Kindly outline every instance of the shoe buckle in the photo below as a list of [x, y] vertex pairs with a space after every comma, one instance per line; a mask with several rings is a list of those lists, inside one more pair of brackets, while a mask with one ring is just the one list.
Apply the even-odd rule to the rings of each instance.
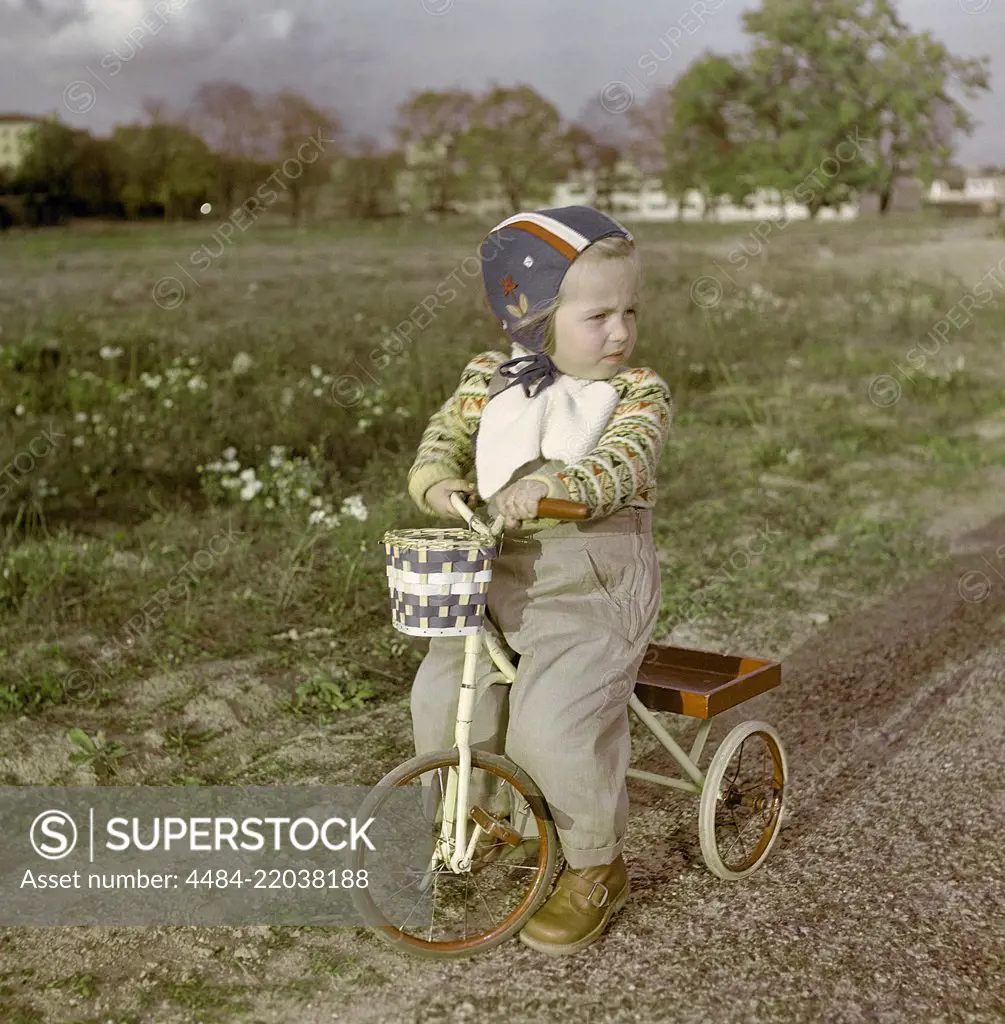
[[[594, 882], [591, 891], [586, 897], [587, 902], [596, 908], [601, 908], [607, 903], [609, 896], [609, 891], [606, 886], [599, 882]], [[602, 896], [599, 902], [594, 902], [593, 896], [598, 889], [602, 891]]]

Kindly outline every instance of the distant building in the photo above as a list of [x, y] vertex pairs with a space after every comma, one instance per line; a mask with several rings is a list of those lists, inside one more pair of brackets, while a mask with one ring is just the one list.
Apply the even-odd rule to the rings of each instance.
[[943, 178], [934, 180], [925, 199], [928, 205], [947, 215], [966, 216], [999, 216], [1005, 208], [1005, 176], [998, 174], [988, 174], [976, 170], [963, 172], [962, 181], [948, 181]]
[[6, 114], [0, 113], [0, 171], [16, 172], [24, 157], [29, 135], [42, 119], [27, 115], [10, 113]]
[[[688, 190], [679, 198], [668, 195], [658, 177], [646, 176], [632, 163], [623, 160], [616, 167], [608, 182], [609, 194], [601, 195], [600, 183], [594, 173], [587, 171], [571, 174], [566, 181], [555, 185], [551, 205], [558, 206], [583, 204], [607, 206], [613, 216], [626, 221], [696, 221], [705, 220], [717, 222], [759, 221], [769, 219], [797, 220], [809, 218], [808, 206], [789, 200], [784, 200], [779, 190], [759, 188], [749, 195], [745, 202], [737, 204], [724, 197], [709, 205], [700, 190]], [[847, 203], [837, 208], [823, 208], [818, 215], [819, 220], [851, 220], [858, 215], [858, 203]]]

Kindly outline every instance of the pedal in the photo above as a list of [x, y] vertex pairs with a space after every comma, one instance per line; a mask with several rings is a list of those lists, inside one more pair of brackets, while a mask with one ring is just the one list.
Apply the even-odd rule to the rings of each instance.
[[470, 816], [482, 829], [485, 833], [514, 847], [519, 846], [522, 840], [521, 833], [503, 821], [490, 814], [478, 805], [470, 810]]

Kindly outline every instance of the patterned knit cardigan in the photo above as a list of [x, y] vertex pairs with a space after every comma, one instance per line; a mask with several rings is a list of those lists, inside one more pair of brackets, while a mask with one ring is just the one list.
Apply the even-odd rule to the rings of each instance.
[[[608, 380], [621, 397], [594, 449], [576, 462], [557, 468], [528, 473], [522, 478], [541, 481], [548, 486], [547, 497], [583, 502], [590, 508], [590, 519], [602, 518], [627, 505], [652, 508], [656, 501], [656, 471], [672, 418], [672, 398], [666, 382], [650, 368], [628, 368]], [[431, 418], [421, 438], [417, 455], [408, 475], [408, 492], [421, 511], [431, 515], [436, 513], [424, 500], [425, 492], [438, 481], [451, 478], [466, 479], [474, 470], [474, 437], [488, 394], [489, 383], [499, 365], [509, 357], [498, 351], [488, 351], [475, 356], [464, 368], [458, 388]]]

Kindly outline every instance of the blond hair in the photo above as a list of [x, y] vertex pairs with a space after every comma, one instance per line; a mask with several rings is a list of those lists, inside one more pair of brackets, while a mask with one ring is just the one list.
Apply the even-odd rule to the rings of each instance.
[[[613, 235], [602, 238], [588, 246], [574, 261], [573, 266], [584, 264], [590, 265], [615, 260], [631, 261], [640, 279], [642, 268], [641, 263], [635, 243], [622, 235]], [[566, 283], [569, 279], [568, 271], [562, 281], [558, 294], [544, 306], [531, 312], [514, 325], [514, 332], [532, 331], [545, 321], [545, 343], [542, 351], [550, 355], [554, 353], [556, 344], [555, 325], [556, 314], [565, 295]]]

